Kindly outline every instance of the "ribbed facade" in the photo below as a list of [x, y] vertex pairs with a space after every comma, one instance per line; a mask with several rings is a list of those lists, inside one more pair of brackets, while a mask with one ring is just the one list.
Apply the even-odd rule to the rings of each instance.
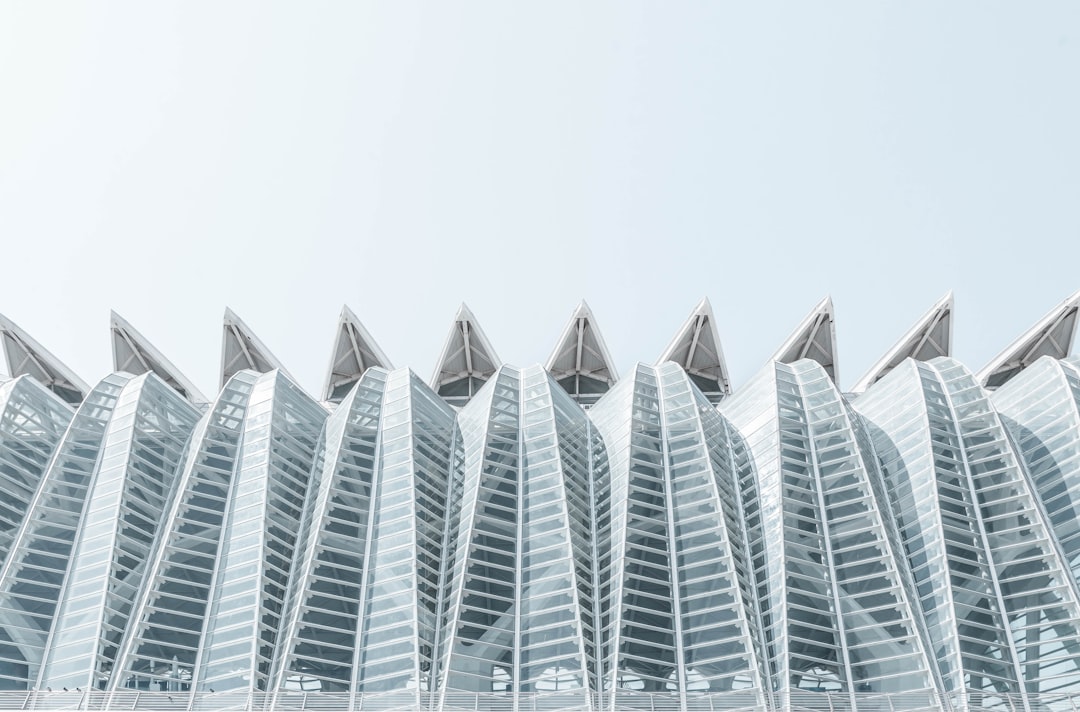
[[709, 303], [699, 304], [658, 360], [618, 376], [590, 309], [576, 308], [545, 366], [504, 365], [467, 307], [457, 313], [432, 380], [393, 366], [352, 312], [343, 311], [323, 393], [308, 395], [235, 314], [225, 315], [220, 393], [207, 399], [127, 322], [113, 315], [114, 371], [91, 388], [11, 322], [0, 317], [0, 338], [13, 378], [0, 383], [0, 707], [155, 709], [502, 710], [1074, 709], [1080, 702], [1080, 361], [1069, 356], [1080, 298], [1065, 301], [976, 373], [951, 356], [952, 299], [934, 306], [850, 391], [840, 387], [832, 302], [822, 301], [753, 379], [732, 386]]

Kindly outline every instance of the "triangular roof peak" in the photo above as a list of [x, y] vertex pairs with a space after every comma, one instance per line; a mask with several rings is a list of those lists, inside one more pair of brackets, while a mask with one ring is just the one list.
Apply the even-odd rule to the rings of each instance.
[[69, 368], [9, 319], [0, 314], [0, 334], [9, 376], [30, 375], [69, 404], [78, 406], [91, 388]]
[[137, 375], [148, 372], [153, 372], [193, 404], [199, 406], [207, 404], [208, 400], [181, 371], [177, 368], [133, 326], [114, 311], [110, 311], [110, 331], [114, 371], [121, 371]]
[[677, 332], [668, 346], [657, 360], [657, 364], [672, 361], [679, 364], [713, 404], [732, 393], [729, 374], [711, 304], [707, 298], [703, 298]]
[[950, 290], [946, 295], [936, 302], [868, 371], [851, 390], [855, 394], [862, 393], [909, 357], [919, 361], [927, 361], [937, 357], [949, 357], [952, 352], [952, 331], [954, 304], [953, 294]]
[[1056, 359], [1066, 358], [1070, 352], [1077, 328], [1077, 317], [1080, 306], [1080, 290], [1058, 305], [1022, 334], [978, 372], [977, 379], [986, 388], [992, 390], [998, 388], [1042, 356], [1048, 355]]
[[481, 386], [494, 374], [501, 362], [473, 314], [466, 304], [462, 303], [455, 317], [431, 381], [432, 388], [450, 404], [459, 407], [467, 403]]
[[221, 388], [238, 371], [247, 369], [264, 373], [277, 369], [289, 375], [280, 362], [242, 320], [231, 309], [227, 308], [224, 313], [221, 369]]
[[827, 296], [814, 307], [770, 360], [775, 362], [790, 363], [805, 358], [817, 361], [826, 371], [835, 384], [838, 380], [838, 367], [836, 355], [836, 343], [834, 310], [831, 298]]
[[335, 341], [323, 393], [324, 400], [339, 404], [352, 387], [362, 376], [367, 369], [374, 366], [390, 370], [394, 369], [391, 362], [352, 310], [346, 305], [342, 309], [338, 323]]
[[573, 312], [545, 366], [546, 369], [575, 400], [585, 406], [590, 406], [616, 382], [617, 374], [612, 359], [597, 325], [595, 317], [583, 299]]

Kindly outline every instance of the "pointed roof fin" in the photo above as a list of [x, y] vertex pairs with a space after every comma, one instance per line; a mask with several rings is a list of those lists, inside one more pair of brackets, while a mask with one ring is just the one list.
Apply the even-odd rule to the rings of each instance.
[[608, 350], [597, 325], [595, 318], [584, 299], [575, 309], [546, 364], [545, 368], [576, 401], [586, 407], [595, 403], [617, 380], [617, 374]]
[[221, 373], [221, 386], [222, 388], [237, 371], [248, 369], [263, 373], [278, 369], [295, 381], [278, 360], [241, 319], [231, 309], [226, 308], [223, 326]]
[[89, 386], [64, 364], [14, 323], [0, 314], [0, 335], [9, 375], [15, 377], [22, 375], [30, 375], [71, 405], [78, 405], [90, 390]]
[[657, 361], [657, 365], [667, 361], [673, 361], [681, 366], [714, 405], [732, 392], [729, 375], [711, 305], [707, 298], [703, 298], [696, 306]]
[[834, 313], [831, 297], [827, 297], [815, 306], [770, 360], [783, 363], [790, 363], [805, 358], [817, 361], [825, 370], [835, 384], [838, 378], [838, 366], [836, 356], [836, 343]]
[[367, 369], [374, 366], [392, 370], [393, 366], [382, 350], [356, 316], [347, 306], [343, 306], [339, 320], [330, 365], [327, 373], [323, 396], [324, 400], [335, 403], [340, 403], [352, 387], [362, 376]]
[[952, 351], [953, 293], [950, 291], [930, 308], [880, 360], [874, 364], [852, 389], [852, 393], [862, 393], [909, 357], [919, 361], [927, 361], [937, 357], [950, 356]]
[[989, 362], [975, 377], [986, 388], [992, 390], [998, 388], [1042, 356], [1048, 355], [1056, 359], [1066, 358], [1070, 352], [1077, 328], [1077, 313], [1080, 306], [1080, 292], [1076, 292], [1052, 310]]
[[202, 406], [210, 401], [165, 357], [139, 332], [128, 322], [115, 312], [110, 311], [110, 330], [114, 371], [121, 371], [136, 375], [152, 371], [195, 406]]
[[455, 317], [431, 382], [432, 388], [450, 404], [459, 408], [469, 401], [476, 392], [495, 372], [501, 363], [473, 314], [463, 302]]

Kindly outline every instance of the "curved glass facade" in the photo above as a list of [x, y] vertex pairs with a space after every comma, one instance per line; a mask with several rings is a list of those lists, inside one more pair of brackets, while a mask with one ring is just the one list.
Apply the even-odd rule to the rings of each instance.
[[0, 382], [0, 708], [129, 709], [518, 710], [1074, 710], [1080, 706], [1080, 361], [1066, 356], [1079, 303], [1066, 302], [978, 373], [950, 357], [952, 300], [948, 295], [861, 379], [855, 394], [838, 388], [832, 303], [823, 300], [755, 378], [732, 388], [708, 302], [701, 302], [656, 365], [637, 364], [618, 378], [592, 312], [583, 304], [574, 313], [546, 367], [502, 365], [469, 309], [461, 307], [430, 386], [408, 368], [395, 369], [352, 312], [344, 311], [322, 400], [305, 393], [237, 316], [226, 318], [222, 389], [209, 403], [134, 329], [114, 316], [115, 344], [125, 368], [80, 391], [55, 389], [78, 378], [7, 321], [20, 357], [36, 368]]

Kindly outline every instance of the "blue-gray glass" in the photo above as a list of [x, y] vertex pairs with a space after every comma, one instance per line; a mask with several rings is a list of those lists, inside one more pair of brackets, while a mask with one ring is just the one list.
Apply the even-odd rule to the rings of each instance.
[[207, 604], [221, 544], [223, 518], [240, 449], [243, 423], [252, 389], [259, 375], [251, 371], [239, 371], [228, 382], [199, 423], [192, 436], [178, 481], [177, 494], [163, 520], [163, 536], [158, 539], [145, 586], [135, 605], [130, 628], [117, 658], [118, 663], [109, 685], [114, 688], [154, 691], [190, 691], [193, 671], [205, 627]]
[[87, 494], [87, 503], [73, 547], [72, 560], [37, 686], [105, 688], [109, 682], [123, 634], [127, 628], [133, 602], [141, 587], [166, 504], [173, 494], [176, 475], [189, 437], [200, 415], [184, 397], [151, 372], [132, 379], [120, 394], [107, 427], [96, 471]]
[[391, 697], [402, 704], [418, 704], [418, 695], [432, 688], [431, 671], [440, 598], [440, 568], [445, 556], [447, 491], [450, 478], [460, 458], [453, 411], [407, 368], [389, 373], [374, 367], [367, 370], [327, 422], [313, 474], [318, 487], [306, 514], [293, 589], [290, 593], [280, 669], [275, 673], [275, 686], [283, 690], [354, 692]]
[[118, 399], [131, 377], [125, 374], [111, 374], [89, 392], [76, 412], [49, 464], [41, 485], [17, 534], [11, 551], [0, 572], [0, 689], [23, 690], [35, 687], [68, 570], [75, 540], [80, 533], [80, 523], [108, 426]]
[[460, 491], [460, 516], [454, 533], [457, 556], [448, 571], [449, 597], [436, 672], [447, 702], [458, 691], [505, 695], [511, 700], [522, 694], [545, 696], [551, 704], [584, 705], [597, 688], [592, 538], [590, 425], [582, 410], [540, 366], [520, 370], [503, 366], [458, 415], [464, 447], [464, 475]]
[[18, 531], [23, 523], [33, 497], [41, 482], [50, 459], [74, 415], [73, 409], [56, 395], [29, 376], [25, 375], [0, 383], [0, 491], [4, 496], [0, 498], [0, 569], [4, 565]]
[[857, 406], [870, 424], [894, 510], [920, 594], [920, 600], [946, 689], [958, 697], [961, 704], [993, 704], [994, 696], [1077, 691], [1080, 684], [1080, 636], [1080, 592], [1054, 541], [1044, 510], [1039, 504], [1021, 460], [987, 394], [966, 368], [950, 358], [937, 358], [928, 362], [906, 361], [859, 398]]
[[268, 679], [278, 646], [278, 634], [293, 561], [297, 529], [307, 497], [317, 442], [328, 413], [279, 370], [261, 374], [253, 387], [244, 418], [240, 452], [224, 512], [222, 541], [208, 603], [208, 619], [192, 676], [195, 690], [256, 691], [268, 689]]
[[910, 576], [894, 545], [897, 539], [892, 519], [884, 512], [877, 463], [857, 419], [823, 368], [814, 361], [801, 360], [791, 364], [773, 363], [720, 407], [740, 430], [754, 456], [760, 512], [748, 523], [750, 546], [763, 614], [772, 685], [782, 706], [792, 704], [799, 692], [828, 692], [846, 695], [852, 707], [874, 695], [906, 694], [905, 704], [925, 705], [935, 687], [935, 670], [915, 611]]
[[638, 692], [669, 695], [683, 704], [697, 694], [726, 693], [731, 704], [762, 705], [767, 685], [764, 670], [761, 622], [748, 562], [749, 554], [740, 479], [753, 473], [743, 445], [733, 439], [734, 431], [678, 365], [667, 363], [657, 367], [639, 365], [593, 408], [589, 415], [605, 440], [610, 468], [610, 566], [605, 567], [600, 581], [609, 622], [603, 631], [605, 690], [610, 691], [610, 706], [633, 704]]
[[1048, 514], [1052, 528], [1075, 578], [1080, 579], [1080, 359], [1059, 360], [1043, 357], [992, 394], [991, 401], [1009, 430], [1022, 455], [1033, 482], [1036, 494]]

